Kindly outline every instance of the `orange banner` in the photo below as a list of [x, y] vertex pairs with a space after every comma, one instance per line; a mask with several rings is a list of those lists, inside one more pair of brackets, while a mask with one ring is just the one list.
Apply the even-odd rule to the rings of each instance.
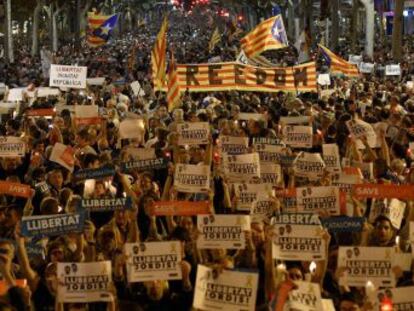
[[[2, 296], [6, 295], [8, 290], [8, 286], [6, 285], [6, 281], [4, 280], [0, 280], [0, 296]], [[15, 282], [16, 286], [21, 288], [25, 288], [27, 285], [27, 280], [25, 279], [16, 279]]]
[[75, 118], [75, 121], [76, 125], [96, 125], [101, 124], [102, 120], [101, 117], [91, 117], [87, 118]]
[[31, 196], [31, 187], [27, 185], [19, 183], [10, 182], [4, 181], [0, 181], [0, 194], [4, 194], [14, 196], [28, 198]]
[[30, 117], [54, 116], [56, 113], [54, 109], [52, 108], [46, 108], [44, 109], [33, 109], [27, 110], [25, 114]]
[[410, 200], [414, 199], [414, 185], [403, 185], [369, 184], [361, 184], [353, 186], [353, 193], [357, 199], [372, 198], [393, 198]]
[[186, 201], [157, 201], [151, 206], [150, 213], [151, 216], [190, 216], [202, 214], [210, 214], [210, 201], [200, 201], [196, 202]]

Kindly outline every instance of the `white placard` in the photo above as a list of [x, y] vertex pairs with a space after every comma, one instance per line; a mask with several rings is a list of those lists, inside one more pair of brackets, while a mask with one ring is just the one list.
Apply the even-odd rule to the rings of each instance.
[[135, 81], [130, 84], [130, 85], [133, 92], [135, 96], [145, 96], [145, 92], [138, 81]]
[[20, 137], [4, 136], [0, 136], [0, 157], [17, 157], [24, 156], [25, 154], [25, 150], [26, 144]]
[[202, 265], [198, 265], [197, 270], [193, 307], [198, 310], [234, 311], [255, 311], [258, 282], [258, 274], [256, 273], [225, 270], [216, 278], [214, 278], [212, 269]]
[[87, 67], [81, 66], [71, 66], [59, 65], [51, 64], [49, 86], [54, 87], [61, 87], [81, 89], [85, 89], [86, 87], [87, 71]]
[[319, 74], [318, 77], [317, 82], [318, 84], [323, 86], [328, 85], [330, 85], [331, 84], [330, 75], [329, 73], [324, 73], [326, 74]]
[[23, 99], [23, 92], [27, 89], [25, 88], [11, 88], [13, 89], [9, 89], [7, 96], [7, 101], [10, 102], [22, 101]]
[[248, 182], [255, 178], [260, 179], [260, 168], [259, 153], [249, 153], [251, 154], [235, 155], [227, 156], [223, 157], [223, 161], [224, 171], [226, 176], [230, 181], [235, 182]]
[[292, 147], [299, 148], [312, 148], [313, 138], [313, 130], [311, 126], [286, 126], [283, 130], [284, 142], [288, 145]]
[[245, 231], [250, 231], [250, 216], [246, 215], [199, 215], [197, 218], [197, 225], [199, 233], [197, 241], [197, 247], [200, 249], [245, 249]]
[[[354, 119], [356, 120], [350, 120], [346, 122], [346, 124], [351, 134], [354, 138], [359, 139], [363, 137], [366, 137], [368, 143], [371, 148], [376, 148], [377, 136], [374, 129], [372, 125], [366, 122], [359, 119]], [[357, 145], [359, 149], [363, 149], [365, 148], [361, 141], [357, 139]]]
[[316, 153], [300, 152], [296, 158], [293, 163], [295, 175], [301, 177], [306, 177], [310, 179], [317, 179], [323, 176], [324, 172], [326, 166], [320, 154]]
[[364, 287], [369, 279], [376, 287], [395, 287], [395, 277], [392, 271], [393, 265], [393, 256], [396, 250], [392, 247], [344, 247], [340, 246], [339, 249], [337, 269], [345, 268], [345, 271], [339, 279], [339, 284], [343, 286], [349, 286]]
[[280, 161], [282, 157], [286, 152], [286, 147], [279, 145], [259, 144], [255, 144], [254, 146], [259, 155], [260, 163], [271, 163], [280, 162]]
[[55, 96], [59, 96], [60, 94], [60, 90], [56, 88], [44, 87], [40, 87], [38, 88], [37, 89], [37, 97], [41, 98], [42, 97]]
[[75, 106], [74, 107], [74, 111], [76, 123], [80, 125], [86, 125], [99, 124], [101, 121], [99, 114], [99, 107], [96, 105], [77, 105]]
[[334, 186], [338, 186], [342, 192], [351, 193], [352, 191], [353, 185], [357, 184], [362, 183], [362, 179], [361, 177], [357, 175], [353, 175], [345, 174], [341, 173], [338, 178], [333, 180], [333, 184]]
[[260, 173], [261, 183], [269, 183], [273, 185], [274, 186], [281, 186], [283, 183], [283, 178], [281, 165], [278, 164], [262, 163], [260, 165]]
[[322, 186], [318, 187], [300, 187], [296, 188], [296, 192], [298, 211], [303, 212], [317, 213], [321, 211], [328, 212], [330, 216], [340, 215], [340, 195], [339, 188], [334, 186]]
[[182, 259], [182, 249], [180, 241], [170, 241], [166, 242], [131, 243], [126, 243], [124, 249], [127, 259], [126, 265], [127, 269], [127, 277], [129, 283], [136, 282], [163, 280], [178, 280], [182, 279], [181, 261]]
[[73, 148], [60, 143], [56, 143], [53, 148], [50, 156], [50, 160], [59, 164], [70, 171], [71, 172], [73, 172], [74, 168], [74, 152]]
[[130, 147], [125, 149], [125, 152], [129, 160], [134, 160], [138, 161], [145, 160], [154, 159], [156, 158], [155, 149], [153, 148], [138, 148]]
[[119, 137], [122, 139], [136, 139], [140, 141], [142, 141], [144, 137], [145, 129], [145, 123], [143, 119], [126, 119], [121, 122], [119, 126]]
[[266, 117], [264, 114], [256, 113], [240, 113], [237, 115], [237, 119], [240, 120], [247, 121], [251, 120], [258, 121], [263, 120], [261, 121], [266, 121]]
[[338, 145], [336, 144], [324, 144], [322, 145], [323, 155], [323, 159], [326, 166], [327, 171], [333, 174], [339, 174], [341, 171], [340, 158]]
[[234, 155], [240, 154], [244, 154], [248, 152], [249, 139], [248, 137], [232, 136], [224, 136], [224, 135], [219, 137], [218, 141], [218, 145], [220, 149], [221, 154]]
[[323, 311], [335, 311], [335, 307], [332, 299], [322, 299], [322, 303]]
[[279, 123], [283, 125], [298, 125], [309, 124], [310, 122], [310, 117], [308, 116], [290, 116], [288, 117], [281, 117]]
[[174, 181], [174, 186], [176, 190], [180, 192], [193, 193], [207, 192], [210, 188], [210, 166], [206, 165], [177, 164], [175, 168]]
[[376, 296], [378, 300], [377, 301], [378, 306], [377, 306], [376, 310], [381, 310], [380, 306], [382, 299], [386, 298], [392, 302], [392, 311], [407, 311], [414, 310], [414, 286], [402, 286], [404, 287], [391, 288], [384, 290], [379, 290]]
[[372, 73], [375, 67], [375, 63], [369, 63], [361, 62], [359, 66], [359, 69], [361, 73]]
[[101, 86], [103, 85], [105, 81], [105, 77], [97, 77], [93, 78], [87, 78], [87, 84], [93, 86]]
[[246, 211], [250, 212], [252, 210], [253, 204], [257, 199], [261, 195], [265, 195], [270, 196], [272, 191], [272, 184], [255, 184], [239, 183], [235, 183], [234, 186], [235, 195], [238, 199], [236, 209], [242, 211]]
[[300, 281], [295, 281], [296, 288], [289, 292], [289, 299], [287, 303], [288, 309], [290, 311], [296, 310], [305, 311], [310, 311], [323, 310], [322, 300], [321, 296], [321, 292], [319, 284], [315, 283]]
[[187, 123], [177, 124], [178, 140], [178, 145], [193, 145], [208, 144], [210, 137], [210, 127], [208, 122], [195, 122], [191, 123], [189, 122], [185, 122]]
[[275, 207], [276, 202], [269, 196], [260, 194], [253, 203], [253, 206], [250, 214], [251, 216], [251, 221], [254, 222], [259, 222], [270, 223], [271, 219], [275, 212]]
[[378, 216], [382, 215], [387, 217], [390, 219], [391, 223], [396, 229], [400, 229], [402, 220], [403, 219], [406, 203], [397, 199], [393, 198], [393, 199], [389, 200], [389, 205], [386, 199], [381, 202], [379, 200], [378, 202], [383, 204], [373, 204], [370, 210], [369, 220], [372, 224]]
[[385, 71], [385, 75], [388, 76], [400, 76], [401, 74], [401, 69], [400, 64], [393, 64], [391, 65], [386, 65]]
[[349, 55], [349, 60], [347, 61], [351, 64], [355, 65], [359, 65], [362, 61], [362, 55]]
[[112, 301], [114, 298], [111, 292], [110, 284], [112, 281], [111, 261], [99, 261], [101, 262], [74, 263], [57, 262], [57, 275], [59, 279], [57, 292], [58, 292], [57, 298], [59, 302], [69, 303], [102, 302]]

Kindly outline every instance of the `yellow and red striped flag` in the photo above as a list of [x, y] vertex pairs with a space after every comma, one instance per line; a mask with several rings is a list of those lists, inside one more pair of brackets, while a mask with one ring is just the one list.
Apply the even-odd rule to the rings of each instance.
[[168, 86], [167, 97], [168, 109], [170, 112], [174, 109], [177, 108], [180, 102], [181, 91], [180, 90], [179, 80], [178, 76], [176, 63], [173, 51], [171, 49], [171, 58], [169, 63], [168, 74]]
[[281, 15], [278, 15], [273, 17], [262, 22], [255, 28], [244, 37], [241, 40], [241, 47], [245, 52], [246, 56], [251, 57], [261, 54], [263, 52], [268, 50], [284, 48], [288, 46], [288, 42], [286, 32]]
[[157, 36], [153, 49], [151, 53], [151, 59], [152, 77], [154, 85], [154, 89], [157, 91], [162, 89], [165, 83], [166, 67], [166, 53], [167, 39], [168, 19], [169, 18], [165, 17], [161, 26], [161, 28]]
[[219, 43], [221, 39], [221, 35], [219, 31], [218, 27], [216, 27], [213, 33], [209, 42], [209, 51], [210, 53], [214, 50], [215, 46]]
[[319, 47], [322, 55], [330, 68], [331, 73], [335, 74], [336, 73], [344, 74], [345, 75], [349, 77], [358, 77], [359, 73], [358, 69], [356, 65], [351, 64], [342, 58], [335, 54], [323, 45], [319, 44]]
[[92, 47], [98, 47], [106, 44], [110, 37], [112, 30], [117, 22], [118, 14], [108, 15], [101, 15], [94, 12], [88, 12], [88, 20], [87, 41], [88, 45]]

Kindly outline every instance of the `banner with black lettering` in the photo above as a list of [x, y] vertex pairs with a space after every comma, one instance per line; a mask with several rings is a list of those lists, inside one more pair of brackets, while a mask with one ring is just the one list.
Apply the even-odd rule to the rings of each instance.
[[248, 152], [249, 141], [249, 137], [233, 136], [227, 136], [223, 135], [219, 137], [218, 141], [218, 145], [220, 149], [221, 154], [232, 155], [244, 154]]
[[78, 232], [82, 232], [83, 230], [86, 217], [86, 212], [78, 212], [80, 213], [63, 214], [32, 216], [23, 217], [21, 223], [21, 234], [26, 237], [51, 236], [56, 236], [69, 233]]
[[254, 178], [260, 179], [260, 162], [258, 153], [250, 153], [248, 154], [227, 156], [223, 157], [224, 172], [229, 181], [234, 182], [241, 182], [250, 181]]
[[132, 209], [132, 199], [129, 197], [119, 197], [118, 198], [114, 198], [92, 199], [82, 199], [80, 202], [80, 208], [85, 209], [91, 212], [102, 212], [120, 210]]
[[340, 158], [338, 145], [336, 144], [323, 144], [322, 146], [324, 163], [326, 164], [326, 170], [331, 173], [334, 174], [339, 174], [341, 171]]
[[395, 249], [392, 247], [344, 247], [340, 246], [338, 256], [338, 269], [342, 272], [339, 279], [339, 284], [342, 286], [349, 286], [364, 287], [368, 279], [377, 287], [395, 287], [395, 277], [392, 270], [393, 266]]
[[195, 145], [208, 144], [210, 137], [210, 126], [208, 122], [187, 122], [185, 123], [177, 124], [178, 140], [178, 145]]
[[289, 292], [289, 297], [286, 310], [291, 311], [299, 310], [302, 311], [324, 311], [322, 304], [322, 299], [321, 294], [320, 285], [316, 283], [307, 282], [303, 281], [295, 281], [296, 288]]
[[210, 188], [210, 166], [206, 165], [177, 164], [175, 168], [174, 181], [174, 186], [177, 191], [181, 192], [192, 193], [207, 192]]
[[116, 172], [114, 167], [102, 167], [101, 168], [93, 169], [82, 169], [77, 171], [73, 173], [73, 179], [77, 181], [89, 179], [100, 179], [114, 176]]
[[344, 192], [348, 194], [352, 193], [354, 184], [359, 184], [363, 181], [362, 180], [358, 175], [350, 175], [341, 173], [337, 178], [333, 179], [332, 185], [339, 187], [341, 192]]
[[199, 215], [197, 218], [197, 226], [200, 233], [197, 240], [197, 247], [200, 249], [245, 249], [245, 231], [250, 231], [250, 216], [246, 215]]
[[236, 311], [255, 311], [258, 283], [258, 273], [233, 271], [229, 270], [223, 270], [216, 279], [213, 275], [213, 269], [202, 265], [197, 265], [197, 271], [193, 307], [198, 310]]
[[0, 136], [0, 157], [17, 157], [24, 156], [25, 154], [25, 150], [26, 144], [20, 137], [4, 136]]
[[323, 211], [329, 213], [330, 216], [336, 215], [340, 215], [343, 210], [345, 213], [346, 204], [346, 200], [345, 195], [341, 195], [338, 187], [332, 186], [322, 186], [318, 187], [300, 187], [296, 188], [296, 192], [298, 208], [296, 209], [300, 212], [306, 212], [317, 213]]
[[282, 156], [285, 152], [286, 151], [286, 147], [279, 145], [258, 144], [254, 144], [255, 149], [259, 155], [260, 163], [273, 163], [277, 162], [280, 163], [280, 160]]
[[177, 65], [178, 79], [181, 89], [191, 92], [201, 92], [232, 91], [236, 90], [243, 91], [270, 92], [288, 91], [292, 92], [313, 91], [317, 91], [316, 74], [316, 67], [315, 62], [307, 63], [291, 67], [274, 67], [270, 68], [258, 67], [231, 62], [226, 63], [204, 64], [193, 64]]
[[253, 206], [250, 214], [252, 223], [253, 222], [259, 222], [270, 223], [271, 219], [275, 212], [279, 212], [276, 209], [276, 203], [275, 199], [274, 199], [268, 195], [264, 194], [259, 194], [256, 199], [253, 203]]
[[400, 229], [402, 220], [403, 219], [406, 206], [406, 203], [397, 199], [386, 199], [377, 201], [380, 204], [372, 204], [371, 207], [369, 217], [369, 222], [374, 223], [375, 219], [380, 215], [388, 217], [392, 224], [395, 229]]
[[326, 242], [322, 237], [323, 229], [319, 226], [299, 225], [281, 224], [283, 225], [276, 224], [274, 227], [274, 233], [272, 249], [272, 254], [274, 259], [287, 260], [316, 261], [326, 260]]
[[320, 154], [316, 153], [300, 152], [294, 161], [293, 165], [294, 167], [294, 172], [296, 176], [301, 177], [305, 177], [314, 180], [322, 177], [326, 166]]
[[402, 286], [404, 287], [390, 288], [383, 290], [379, 290], [376, 294], [377, 302], [376, 300], [377, 308], [374, 310], [386, 310], [381, 308], [381, 303], [385, 300], [390, 302], [393, 306], [388, 310], [399, 311], [409, 311], [414, 310], [414, 286]]
[[234, 183], [234, 189], [235, 195], [238, 199], [237, 201], [236, 210], [242, 211], [246, 211], [250, 212], [252, 210], [253, 204], [257, 199], [259, 195], [265, 195], [270, 196], [272, 192], [272, 184], [258, 184], [238, 183]]
[[294, 148], [312, 148], [313, 140], [313, 130], [311, 126], [295, 126], [289, 125], [283, 128], [283, 141], [288, 145]]
[[168, 160], [164, 158], [154, 158], [156, 159], [135, 160], [121, 163], [121, 168], [122, 172], [127, 173], [131, 172], [132, 171], [141, 172], [151, 170], [155, 170], [160, 169], [167, 168], [168, 164]]
[[178, 280], [182, 279], [181, 263], [182, 257], [182, 249], [180, 241], [169, 241], [167, 242], [158, 242], [136, 243], [126, 243], [124, 247], [124, 252], [127, 258], [126, 266], [127, 270], [127, 278], [129, 283], [162, 280]]
[[112, 270], [111, 261], [100, 261], [98, 262], [89, 262], [85, 263], [69, 262], [61, 262], [57, 263], [57, 276], [59, 280], [57, 292], [57, 300], [62, 303], [77, 303], [100, 302], [108, 302], [114, 300], [111, 287], [112, 279]]
[[260, 163], [260, 175], [261, 183], [268, 183], [274, 186], [283, 186], [283, 180], [282, 169], [280, 165], [278, 164], [265, 163], [267, 164]]

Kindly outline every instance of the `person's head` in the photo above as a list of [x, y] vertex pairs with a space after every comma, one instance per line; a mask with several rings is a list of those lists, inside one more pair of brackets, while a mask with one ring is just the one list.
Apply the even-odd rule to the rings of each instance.
[[263, 223], [256, 222], [252, 222], [254, 223], [251, 223], [251, 234], [253, 242], [257, 248], [258, 247], [260, 246], [264, 243], [265, 239], [265, 235]]
[[117, 226], [121, 229], [125, 229], [128, 223], [128, 218], [127, 211], [123, 210], [116, 210], [114, 213], [115, 222]]
[[381, 215], [376, 218], [376, 219], [374, 223], [374, 239], [378, 245], [376, 246], [385, 246], [392, 242], [394, 238], [395, 230], [392, 225], [390, 219], [382, 215]]
[[33, 151], [36, 152], [41, 153], [39, 154], [44, 154], [45, 149], [45, 145], [43, 140], [38, 140], [33, 143]]
[[14, 228], [21, 219], [23, 215], [23, 208], [18, 206], [19, 205], [11, 205], [6, 208], [4, 226], [7, 228]]
[[357, 311], [361, 310], [360, 307], [361, 304], [355, 296], [351, 293], [346, 293], [341, 297], [339, 305], [339, 311]]
[[301, 281], [304, 279], [304, 275], [302, 266], [301, 266], [300, 262], [293, 262], [293, 261], [287, 263], [287, 267], [286, 267], [288, 275], [288, 278], [293, 281]]
[[153, 189], [152, 176], [150, 173], [145, 173], [141, 174], [139, 179], [140, 181], [140, 186], [143, 191], [144, 192], [148, 192], [152, 190]]
[[57, 271], [57, 267], [56, 262], [50, 262], [47, 266], [45, 270], [45, 275], [46, 285], [49, 292], [52, 296], [55, 296], [57, 291], [58, 284]]
[[151, 301], [158, 301], [162, 299], [167, 289], [168, 291], [168, 282], [164, 280], [159, 280], [155, 281], [143, 282], [146, 290], [147, 295]]
[[100, 161], [99, 156], [91, 153], [87, 153], [83, 158], [83, 164], [84, 168], [96, 169], [100, 167]]
[[47, 179], [48, 183], [58, 190], [59, 190], [62, 188], [64, 180], [63, 173], [61, 169], [60, 168], [56, 168], [54, 169], [48, 173], [48, 175]]
[[64, 262], [65, 260], [65, 248], [63, 244], [59, 241], [55, 240], [57, 241], [50, 242], [48, 245], [47, 250], [47, 256], [50, 262], [55, 263], [60, 262]]
[[188, 232], [192, 232], [193, 228], [194, 228], [194, 224], [192, 218], [188, 216], [189, 217], [182, 217], [180, 221], [180, 227], [181, 227], [188, 231]]
[[168, 115], [168, 110], [166, 106], [164, 105], [160, 105], [157, 110], [157, 114], [160, 119], [163, 119], [167, 117]]
[[5, 240], [1, 240], [0, 243], [0, 260], [6, 260], [10, 262], [13, 260], [15, 249], [11, 241]]
[[47, 197], [43, 199], [40, 204], [40, 211], [42, 215], [50, 215], [57, 214], [60, 212], [59, 207], [59, 203], [57, 199], [53, 197]]
[[79, 147], [84, 147], [88, 145], [89, 145], [90, 139], [90, 135], [88, 129], [84, 128], [85, 129], [80, 130], [77, 134], [75, 139], [76, 143]]

